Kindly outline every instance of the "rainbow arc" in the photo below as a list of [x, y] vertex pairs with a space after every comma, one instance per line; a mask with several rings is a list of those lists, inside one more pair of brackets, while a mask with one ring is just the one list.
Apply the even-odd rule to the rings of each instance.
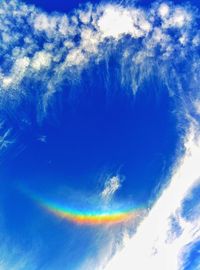
[[125, 223], [132, 220], [141, 214], [142, 209], [134, 209], [111, 211], [86, 211], [82, 210], [80, 211], [75, 209], [69, 208], [60, 204], [47, 200], [40, 198], [35, 198], [39, 205], [50, 212], [59, 217], [67, 220], [74, 223], [82, 225], [112, 225], [116, 224]]

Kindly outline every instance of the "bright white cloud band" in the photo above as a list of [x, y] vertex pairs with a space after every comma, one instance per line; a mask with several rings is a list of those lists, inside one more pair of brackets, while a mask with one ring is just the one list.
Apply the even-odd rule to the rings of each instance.
[[[165, 3], [160, 4], [156, 3], [146, 10], [131, 5], [126, 7], [115, 4], [110, 4], [95, 6], [89, 4], [75, 11], [69, 15], [55, 13], [50, 15], [32, 6], [28, 6], [20, 1], [14, 0], [9, 1], [3, 0], [0, 6], [0, 26], [2, 40], [0, 46], [1, 67], [0, 72], [0, 90], [1, 96], [7, 97], [12, 101], [29, 95], [30, 81], [31, 85], [41, 85], [34, 88], [39, 99], [40, 109], [46, 109], [49, 99], [64, 80], [72, 81], [74, 72], [78, 73], [92, 63], [97, 63], [116, 51], [120, 47], [117, 54], [118, 61], [121, 71], [121, 84], [128, 83], [135, 93], [141, 83], [156, 70], [165, 84], [170, 88], [170, 80], [175, 80], [180, 88], [180, 82], [176, 81], [176, 67], [187, 58], [191, 62], [196, 61], [195, 55], [200, 45], [200, 35], [196, 25], [196, 11], [188, 6], [176, 6]], [[173, 60], [173, 64], [169, 65], [169, 60]], [[123, 39], [123, 46], [120, 45]]]

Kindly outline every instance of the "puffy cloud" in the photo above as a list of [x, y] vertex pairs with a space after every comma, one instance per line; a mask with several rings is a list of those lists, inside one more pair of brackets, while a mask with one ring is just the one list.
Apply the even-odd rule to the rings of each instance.
[[143, 36], [151, 30], [151, 25], [147, 20], [141, 11], [140, 11], [136, 9], [126, 9], [120, 6], [108, 5], [103, 12], [102, 16], [99, 18], [98, 23], [99, 28], [104, 38], [109, 37], [116, 38], [114, 39], [119, 39], [124, 35], [130, 34], [133, 38], [138, 38]]
[[44, 51], [37, 52], [34, 56], [31, 64], [34, 69], [39, 70], [42, 68], [47, 68], [51, 63], [51, 59], [52, 61], [51, 56], [52, 58], [51, 54], [43, 50]]
[[169, 5], [165, 3], [163, 3], [159, 6], [158, 13], [158, 14], [163, 18], [167, 17], [169, 15], [170, 9]]
[[191, 19], [188, 13], [181, 9], [176, 9], [172, 15], [169, 19], [164, 19], [164, 21], [162, 27], [165, 28], [181, 28], [185, 25], [187, 25], [187, 22]]

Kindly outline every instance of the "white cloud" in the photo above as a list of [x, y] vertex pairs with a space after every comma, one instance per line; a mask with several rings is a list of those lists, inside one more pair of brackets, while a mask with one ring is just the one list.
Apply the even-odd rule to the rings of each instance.
[[190, 12], [181, 7], [176, 7], [173, 11], [171, 15], [171, 16], [167, 17], [169, 18], [164, 18], [163, 28], [172, 28], [176, 27], [177, 28], [181, 28], [186, 25], [187, 27], [188, 23], [192, 20], [192, 14], [190, 14]]
[[104, 8], [103, 14], [99, 19], [97, 23], [102, 34], [104, 38], [109, 37], [116, 38], [114, 39], [119, 39], [124, 35], [128, 34], [132, 36], [134, 38], [138, 38], [143, 36], [148, 32], [150, 31], [151, 27], [150, 23], [145, 19], [142, 13], [135, 9], [126, 9], [119, 6], [109, 5]]
[[87, 4], [86, 8], [83, 10], [79, 10], [78, 9], [77, 14], [80, 20], [83, 24], [89, 24], [91, 22], [92, 16], [92, 6], [91, 4]]
[[2, 74], [1, 73], [0, 77], [2, 80], [2, 85], [5, 89], [9, 89], [9, 87], [15, 87], [19, 84], [24, 77], [28, 68], [30, 63], [30, 59], [27, 57], [23, 57], [21, 58], [17, 58], [13, 65], [13, 66], [9, 75], [7, 76], [2, 76]]
[[[137, 70], [141, 68], [147, 70], [151, 68], [149, 64], [148, 59], [155, 61], [161, 60], [165, 66], [168, 58], [173, 57], [173, 53], [178, 50], [181, 58], [182, 50], [186, 52], [191, 47], [198, 46], [197, 37], [198, 37], [197, 30], [190, 31], [193, 21], [195, 21], [195, 15], [189, 8], [165, 3], [154, 5], [148, 10], [140, 9], [130, 5], [126, 7], [114, 4], [104, 4], [97, 6], [87, 5], [83, 8], [74, 11], [71, 15], [61, 14], [55, 14], [51, 15], [39, 10], [33, 6], [29, 6], [16, 0], [12, 0], [8, 4], [5, 0], [0, 9], [1, 16], [0, 21], [3, 40], [0, 46], [3, 64], [0, 72], [1, 90], [18, 89], [18, 94], [22, 89], [23, 95], [27, 92], [21, 84], [24, 78], [33, 78], [40, 81], [42, 69], [45, 74], [43, 80], [43, 92], [47, 103], [46, 97], [53, 94], [52, 89], [56, 89], [66, 78], [70, 78], [68, 74], [72, 68], [76, 68], [78, 72], [89, 65], [90, 60], [97, 62], [102, 59], [106, 59], [112, 52], [112, 48], [116, 48], [117, 44], [121, 40], [127, 35], [132, 38], [132, 44], [128, 43], [124, 40], [124, 45], [122, 49], [122, 56], [128, 49], [130, 56], [128, 62], [132, 58], [137, 60], [139, 55], [139, 61], [133, 61], [126, 65], [126, 69], [132, 73], [131, 78], [137, 77]], [[136, 92], [138, 85], [134, 80], [129, 84], [136, 88], [132, 90]], [[172, 28], [176, 28], [176, 38], [169, 33]], [[123, 66], [125, 58], [119, 59], [119, 64]], [[157, 55], [156, 50], [161, 47], [162, 51]], [[135, 47], [136, 38], [140, 45]], [[131, 67], [136, 64], [139, 66], [134, 69]], [[183, 45], [189, 46], [182, 49]], [[160, 17], [161, 22], [157, 23]]]
[[159, 15], [163, 18], [167, 17], [169, 15], [170, 9], [169, 5], [165, 3], [162, 3], [159, 7], [158, 11]]
[[83, 64], [85, 64], [86, 59], [84, 54], [80, 48], [75, 48], [71, 50], [70, 51], [66, 58], [66, 65], [70, 67], [71, 66], [79, 66]]
[[60, 29], [62, 34], [62, 32], [63, 26], [68, 27], [66, 17], [62, 17], [62, 21], [61, 23], [59, 17], [55, 16], [50, 16], [44, 13], [38, 13], [35, 17], [34, 24], [35, 25], [33, 25], [36, 31], [44, 31], [48, 36], [54, 35], [57, 30], [58, 22], [61, 26], [61, 28]]
[[195, 47], [200, 45], [200, 34], [198, 34], [200, 33], [196, 34], [194, 38], [192, 39], [192, 43], [194, 46]]
[[52, 59], [51, 59], [52, 57], [50, 53], [46, 52], [43, 50], [44, 51], [37, 52], [34, 56], [31, 64], [34, 69], [39, 70], [42, 68], [48, 68], [51, 63]]
[[11, 137], [11, 129], [6, 130], [6, 131], [2, 128], [3, 126], [1, 128], [1, 124], [3, 125], [1, 122], [0, 125], [0, 150], [4, 150], [8, 148], [9, 146], [10, 145], [14, 143], [16, 141], [12, 138]]
[[116, 191], [120, 189], [122, 181], [119, 176], [114, 176], [110, 178], [105, 182], [104, 188], [101, 194], [103, 200], [107, 201], [111, 200], [114, 195], [116, 192]]
[[[199, 166], [200, 154], [200, 136], [196, 137], [196, 130], [191, 128], [190, 133], [187, 137], [185, 144], [186, 151], [184, 155], [180, 160], [171, 178], [169, 185], [165, 188], [147, 216], [139, 226], [137, 231], [133, 237], [128, 242], [124, 248], [113, 257], [104, 269], [109, 270], [125, 269], [126, 270], [131, 269], [178, 270], [182, 269], [184, 262], [184, 255], [194, 243], [200, 240], [200, 216], [198, 212], [196, 218], [191, 220], [184, 218], [181, 211], [184, 200], [190, 192], [193, 187], [199, 182], [200, 176]], [[172, 221], [173, 219], [176, 224], [175, 228]]]

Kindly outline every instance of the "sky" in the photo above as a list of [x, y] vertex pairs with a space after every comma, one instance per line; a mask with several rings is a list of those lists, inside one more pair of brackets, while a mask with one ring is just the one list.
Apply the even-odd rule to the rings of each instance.
[[0, 185], [0, 270], [109, 270], [128, 269], [200, 270], [200, 172], [199, 168], [200, 152], [200, 98], [199, 91], [200, 63], [199, 1], [94, 1], [79, 1], [1, 0], [0, 8]]

